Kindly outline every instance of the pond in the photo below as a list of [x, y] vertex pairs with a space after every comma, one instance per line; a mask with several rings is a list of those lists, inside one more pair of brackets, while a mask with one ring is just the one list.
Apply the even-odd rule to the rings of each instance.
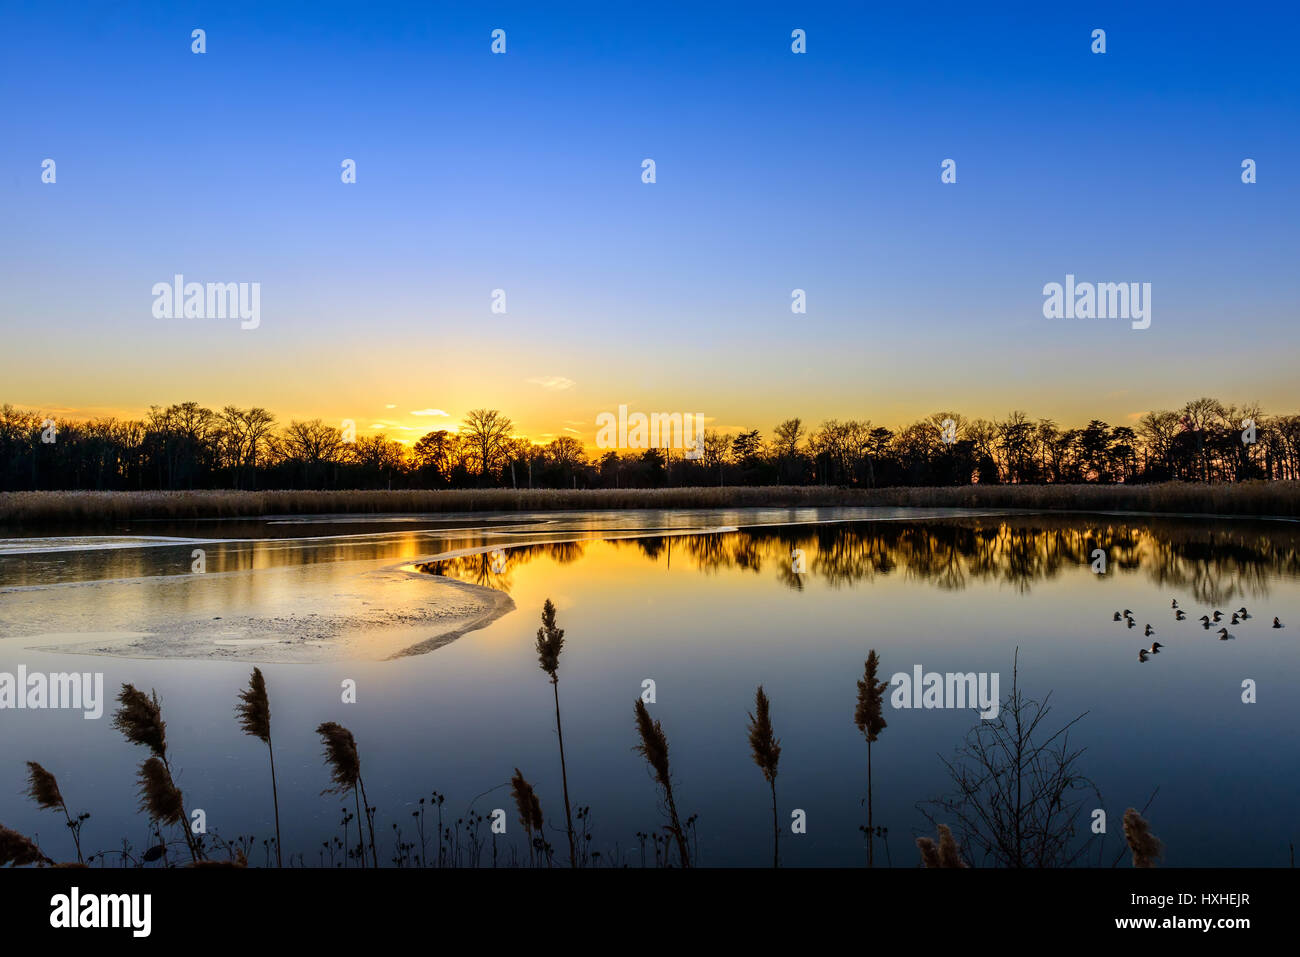
[[[853, 715], [867, 651], [879, 653], [882, 679], [927, 672], [996, 676], [1002, 699], [1013, 687], [1051, 706], [1044, 729], [1068, 724], [1077, 768], [1091, 783], [1072, 821], [1083, 864], [1111, 866], [1124, 848], [1120, 819], [1128, 806], [1143, 810], [1171, 866], [1288, 865], [1300, 789], [1300, 541], [1295, 523], [1096, 515], [972, 514], [941, 510], [781, 509], [717, 512], [618, 512], [472, 516], [316, 517], [177, 524], [140, 523], [98, 534], [0, 539], [0, 673], [100, 672], [110, 699], [124, 682], [160, 694], [174, 776], [190, 811], [203, 810], [209, 841], [247, 839], [251, 864], [266, 864], [264, 841], [275, 834], [265, 746], [239, 732], [232, 709], [255, 664], [269, 687], [285, 863], [357, 866], [335, 842], [351, 800], [332, 793], [316, 725], [336, 720], [355, 734], [382, 863], [438, 860], [436, 791], [445, 828], [481, 813], [446, 842], [443, 861], [506, 865], [530, 858], [508, 784], [517, 767], [538, 792], [557, 866], [568, 858], [553, 690], [534, 649], [544, 601], [553, 600], [565, 635], [558, 684], [570, 796], [601, 864], [654, 864], [653, 841], [666, 824], [661, 793], [638, 752], [633, 703], [646, 693], [668, 739], [675, 798], [701, 865], [771, 865], [772, 795], [751, 755], [746, 731], [757, 685], [765, 687], [781, 752], [776, 787], [784, 866], [865, 865], [867, 745]], [[74, 856], [62, 815], [38, 809], [20, 794], [29, 759], [55, 773], [71, 813], [90, 812], [81, 837], [86, 851], [141, 851], [152, 843], [136, 794], [136, 770], [145, 756], [111, 727], [112, 700], [97, 721], [74, 709], [0, 709], [0, 823], [37, 838], [59, 860]], [[915, 837], [935, 834], [924, 803], [951, 793], [954, 751], [983, 719], [970, 707], [898, 708], [886, 697], [884, 729], [871, 749], [876, 866], [916, 866]], [[1197, 620], [1220, 610], [1230, 641]], [[493, 838], [488, 825], [495, 809], [505, 809], [506, 833]], [[1106, 812], [1107, 834], [1091, 833], [1096, 808]], [[1094, 550], [1105, 550], [1105, 573], [1095, 571]]]

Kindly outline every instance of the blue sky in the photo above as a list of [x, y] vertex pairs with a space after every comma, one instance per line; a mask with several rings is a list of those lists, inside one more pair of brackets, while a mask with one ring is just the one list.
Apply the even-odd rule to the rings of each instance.
[[[399, 420], [408, 409], [501, 407], [531, 434], [593, 428], [596, 412], [617, 408], [704, 410], [718, 426], [769, 428], [786, 415], [863, 417], [894, 426], [942, 408], [991, 417], [1018, 408], [1064, 420], [1125, 417], [1206, 394], [1295, 410], [1300, 109], [1295, 7], [1101, 4], [887, 7], [793, 4], [650, 5], [426, 4], [95, 4], [66, 7], [8, 3], [0, 17], [0, 178], [8, 226], [0, 235], [0, 315], [11, 347], [0, 355], [0, 400], [47, 409], [136, 412], [150, 403], [262, 404], [283, 416]], [[150, 314], [150, 286], [179, 272], [196, 281], [261, 281], [263, 324], [249, 333], [217, 320], [159, 321]], [[1043, 319], [1041, 287], [1069, 273], [1082, 280], [1151, 282], [1153, 326], [1139, 333], [1121, 321]], [[808, 315], [790, 314], [790, 290], [807, 289]], [[491, 289], [507, 290], [508, 314], [489, 314]], [[507, 30], [507, 54], [489, 53], [491, 29]], [[807, 30], [808, 54], [790, 53], [791, 29]], [[940, 184], [942, 159], [957, 160], [958, 183]], [[1259, 182], [1241, 184], [1240, 161], [1256, 159]], [[55, 158], [59, 182], [41, 184], [40, 161]], [[207, 53], [190, 53], [190, 30], [207, 30]], [[357, 161], [358, 183], [339, 182], [342, 159]], [[1107, 30], [1107, 53], [1090, 53], [1092, 29]], [[640, 182], [644, 157], [656, 159], [658, 183]], [[573, 383], [562, 390], [528, 381], [555, 377]]]

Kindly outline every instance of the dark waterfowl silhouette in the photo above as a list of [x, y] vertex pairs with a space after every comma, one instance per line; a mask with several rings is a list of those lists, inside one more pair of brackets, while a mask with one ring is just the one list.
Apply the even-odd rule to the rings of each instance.
[[1160, 642], [1156, 641], [1152, 643], [1152, 644], [1149, 650], [1149, 654], [1158, 654], [1160, 649], [1164, 646]]
[[1279, 621], [1278, 617], [1274, 616], [1272, 628], [1282, 628], [1286, 626]]
[[1122, 617], [1119, 611], [1114, 612], [1113, 621], [1118, 622], [1122, 620]]
[[1144, 636], [1151, 636], [1155, 631], [1149, 623], [1145, 625]]
[[1216, 609], [1213, 613], [1213, 622], [1218, 623], [1222, 618], [1222, 613]]
[[1149, 651], [1145, 649], [1140, 649], [1138, 655], [1139, 661], [1145, 663], [1148, 659]]
[[1174, 600], [1171, 600], [1171, 609], [1176, 609], [1178, 608], [1178, 604], [1176, 599], [1172, 599]]
[[1219, 640], [1231, 640], [1235, 639], [1235, 636], [1229, 633], [1225, 627], [1218, 630]]
[[1175, 615], [1175, 619], [1180, 621], [1185, 619], [1185, 613], [1181, 610], [1176, 610]]
[[1251, 617], [1244, 606], [1242, 608], [1238, 610], [1237, 614], [1239, 614], [1242, 620], [1247, 619]]

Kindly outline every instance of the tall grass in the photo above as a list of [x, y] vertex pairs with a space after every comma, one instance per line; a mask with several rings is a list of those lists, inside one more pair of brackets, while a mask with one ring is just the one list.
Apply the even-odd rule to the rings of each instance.
[[66, 824], [72, 835], [76, 851], [78, 863], [85, 864], [80, 841], [80, 832], [85, 820], [89, 818], [89, 813], [82, 813], [75, 819], [70, 815], [55, 776], [35, 761], [28, 761], [28, 787], [27, 794], [41, 809], [54, 810], [61, 810], [65, 817]]
[[564, 629], [558, 627], [556, 620], [556, 609], [549, 597], [545, 601], [542, 613], [542, 627], [537, 631], [536, 644], [540, 668], [548, 674], [553, 688], [558, 742], [560, 755], [567, 835], [570, 853], [570, 866], [576, 868], [578, 861], [567, 781], [567, 774], [558, 693], [558, 675], [559, 657], [563, 647]]
[[194, 864], [204, 856], [191, 830], [181, 791], [176, 787], [167, 753], [165, 724], [156, 690], [147, 696], [130, 684], [124, 684], [117, 698], [120, 707], [113, 716], [113, 726], [133, 744], [146, 746], [153, 754], [141, 766], [138, 773], [142, 808], [158, 823], [180, 824]]
[[[361, 830], [362, 806], [365, 799], [363, 782], [361, 777], [359, 754], [354, 737], [350, 731], [336, 722], [322, 722], [315, 730], [322, 739], [325, 760], [331, 769], [332, 786], [321, 793], [345, 793], [352, 790], [357, 810], [357, 826], [360, 843], [360, 862], [365, 867], [365, 840]], [[371, 850], [374, 867], [378, 868], [378, 863], [371, 809], [366, 803], [364, 818], [368, 826]]]
[[255, 667], [251, 673], [249, 687], [239, 693], [240, 702], [236, 707], [236, 714], [242, 731], [246, 734], [257, 738], [267, 745], [270, 763], [275, 821], [277, 865], [283, 868], [280, 825], [278, 809], [278, 793], [271, 736], [269, 699], [264, 678], [259, 668]]
[[1138, 485], [981, 485], [951, 487], [858, 489], [817, 486], [701, 487], [654, 489], [485, 490], [189, 491], [103, 492], [83, 491], [0, 492], [0, 525], [55, 524], [103, 525], [134, 519], [190, 519], [248, 517], [276, 514], [326, 514], [443, 513], [613, 509], [872, 506], [1071, 511], [1113, 511], [1289, 517], [1300, 517], [1300, 481], [1251, 481], [1232, 484], [1165, 483]]
[[774, 841], [773, 846], [773, 868], [779, 867], [779, 829], [776, 792], [776, 783], [781, 748], [770, 720], [770, 702], [760, 684], [755, 693], [755, 712], [749, 715], [748, 734], [752, 755], [771, 791]]
[[882, 714], [883, 696], [889, 686], [889, 682], [877, 681], [879, 661], [876, 651], [871, 649], [865, 663], [863, 679], [857, 682], [858, 695], [854, 718], [855, 724], [866, 739], [868, 752], [867, 809], [868, 867], [874, 866], [874, 837], [871, 745], [877, 740], [879, 733], [888, 725]]
[[635, 749], [645, 757], [657, 781], [663, 790], [670, 819], [669, 831], [674, 838], [678, 847], [681, 867], [690, 868], [690, 854], [685, 832], [680, 821], [675, 801], [669, 762], [668, 744], [660, 723], [651, 719], [642, 699], [637, 697], [634, 708], [638, 734], [641, 742]]

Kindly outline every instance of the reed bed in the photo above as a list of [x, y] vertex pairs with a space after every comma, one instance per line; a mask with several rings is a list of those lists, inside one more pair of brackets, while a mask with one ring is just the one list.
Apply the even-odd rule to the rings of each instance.
[[852, 506], [959, 508], [1089, 512], [1113, 511], [1296, 518], [1300, 516], [1300, 481], [1249, 481], [1231, 484], [1168, 483], [1133, 485], [985, 485], [865, 489], [821, 486], [693, 487], [650, 489], [555, 489], [260, 491], [153, 491], [133, 492], [45, 491], [0, 493], [0, 525], [105, 524], [130, 520], [185, 520], [295, 514], [371, 514], [560, 511], [564, 510], [778, 508]]

